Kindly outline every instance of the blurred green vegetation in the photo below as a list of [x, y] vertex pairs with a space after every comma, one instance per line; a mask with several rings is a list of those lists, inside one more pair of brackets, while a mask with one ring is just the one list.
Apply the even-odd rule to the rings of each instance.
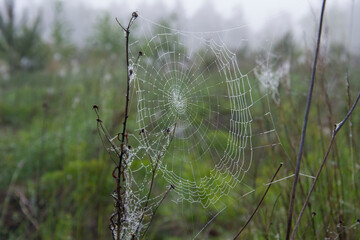
[[[123, 116], [126, 70], [124, 66], [124, 39], [121, 31], [114, 31], [114, 24], [108, 14], [104, 14], [97, 22], [85, 48], [79, 50], [67, 39], [71, 32], [61, 17], [62, 7], [58, 2], [51, 44], [41, 40], [39, 27], [40, 19], [29, 25], [24, 21], [17, 25], [11, 24], [10, 10], [7, 18], [0, 16], [0, 28], [3, 34], [0, 39], [0, 64], [8, 67], [9, 75], [2, 73], [0, 79], [0, 239], [110, 239], [108, 226], [113, 204], [110, 194], [114, 188], [112, 174], [113, 164], [102, 145], [96, 130], [96, 118], [91, 109], [93, 103], [100, 106], [103, 120], [114, 135], [119, 131]], [[282, 81], [279, 86], [280, 104], [276, 104], [269, 98], [272, 114], [282, 147], [254, 157], [254, 185], [259, 186], [259, 191], [241, 199], [242, 192], [234, 192], [231, 197], [240, 201], [223, 200], [223, 206], [214, 206], [204, 209], [196, 204], [176, 203], [167, 200], [161, 205], [149, 233], [149, 239], [191, 239], [224, 205], [228, 206], [198, 238], [205, 239], [224, 239], [233, 237], [245, 222], [261, 197], [263, 186], [273, 174], [280, 159], [285, 162], [282, 176], [289, 176], [293, 173], [298, 146], [311, 67], [312, 49], [301, 49], [297, 47], [290, 32], [274, 44], [275, 68], [286, 62], [290, 63], [289, 82]], [[337, 138], [329, 160], [319, 181], [297, 235], [299, 239], [359, 239], [360, 233], [354, 224], [360, 215], [360, 172], [359, 153], [360, 114], [357, 108], [352, 117], [352, 136], [348, 123], [341, 131]], [[360, 88], [359, 56], [352, 56], [352, 61], [342, 61], [341, 55], [350, 55], [342, 45], [329, 46], [320, 61], [302, 168], [303, 173], [314, 175], [324, 155], [333, 125], [346, 115], [348, 108], [346, 74], [348, 71], [352, 103]], [[242, 236], [247, 239], [282, 239], [285, 234], [288, 205], [292, 183], [291, 178], [272, 186], [260, 210]], [[261, 52], [239, 49], [237, 54], [243, 72], [250, 72]], [[312, 181], [308, 178], [301, 178], [295, 212], [299, 211]], [[258, 100], [263, 94], [255, 82], [253, 97]], [[21, 65], [25, 58], [34, 63], [30, 69]], [[129, 121], [129, 131], [136, 129], [136, 121]], [[167, 184], [159, 180], [155, 193]], [[136, 104], [132, 104], [130, 113], [133, 117], [136, 113]], [[224, 136], [209, 130], [208, 136]], [[267, 105], [257, 111], [264, 112], [268, 111]], [[204, 172], [210, 171], [204, 163]], [[250, 73], [253, 82], [255, 77]]]

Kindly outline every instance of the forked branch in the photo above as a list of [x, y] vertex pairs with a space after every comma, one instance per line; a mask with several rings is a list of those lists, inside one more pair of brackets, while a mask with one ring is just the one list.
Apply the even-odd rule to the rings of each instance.
[[315, 178], [313, 183], [310, 189], [299, 216], [296, 223], [294, 227], [294, 229], [291, 235], [291, 239], [294, 239], [295, 234], [298, 227], [301, 219], [304, 213], [306, 207], [309, 202], [309, 200], [317, 182], [319, 178], [319, 176], [326, 162], [329, 153], [333, 143], [336, 135], [340, 130], [341, 128], [345, 123], [351, 115], [357, 104], [360, 98], [360, 93], [359, 93], [356, 100], [344, 119], [339, 123], [335, 125], [333, 130], [331, 139], [326, 153], [318, 171]]
[[[160, 205], [168, 194], [170, 190], [176, 188], [172, 184], [163, 196], [161, 200], [154, 208], [148, 209], [151, 195], [153, 189], [154, 181], [160, 162], [166, 153], [175, 135], [176, 123], [172, 131], [168, 127], [164, 132], [164, 139], [158, 152], [153, 157], [149, 152], [152, 172], [152, 176], [149, 190], [146, 196], [146, 199], [142, 207], [143, 211], [139, 211], [140, 219], [134, 233], [131, 227], [127, 228], [129, 222], [127, 210], [126, 206], [129, 193], [126, 188], [129, 184], [130, 179], [127, 179], [127, 168], [128, 160], [131, 160], [130, 151], [128, 145], [128, 140], [127, 123], [129, 115], [130, 89], [130, 82], [134, 75], [134, 68], [130, 67], [129, 50], [129, 43], [130, 29], [135, 20], [138, 16], [137, 12], [133, 12], [126, 28], [116, 19], [117, 22], [123, 31], [124, 31], [126, 43], [126, 59], [127, 75], [124, 117], [122, 131], [117, 136], [113, 137], [108, 133], [100, 117], [98, 106], [94, 105], [93, 108], [97, 116], [97, 128], [104, 146], [115, 164], [115, 167], [112, 173], [113, 178], [116, 180], [116, 188], [111, 195], [113, 197], [115, 204], [115, 209], [110, 218], [110, 227], [112, 234], [114, 240], [119, 240], [123, 238], [128, 238], [130, 233], [131, 239], [138, 237], [142, 238], [146, 233], [151, 223], [153, 216]], [[149, 210], [153, 211], [152, 212], [150, 223], [143, 234], [141, 236], [141, 227], [145, 216], [145, 212]], [[147, 146], [150, 150], [150, 145], [146, 131], [143, 128], [140, 132], [140, 134], [144, 139]], [[143, 53], [140, 51], [138, 56], [135, 61], [136, 65]], [[116, 139], [120, 141], [120, 148], [114, 142]], [[106, 147], [106, 143], [110, 144], [109, 148]], [[113, 159], [114, 155], [118, 159]]]
[[130, 91], [130, 80], [131, 74], [129, 70], [129, 41], [130, 29], [134, 21], [138, 16], [137, 12], [133, 12], [128, 24], [128, 25], [125, 29], [116, 18], [116, 20], [120, 26], [125, 32], [126, 44], [126, 55], [127, 77], [126, 100], [125, 111], [125, 115], [123, 123], [123, 129], [121, 137], [121, 151], [118, 165], [115, 167], [114, 172], [118, 171], [117, 172], [117, 177], [114, 173], [113, 175], [116, 179], [117, 186], [116, 190], [117, 200], [115, 205], [116, 211], [117, 220], [116, 227], [117, 234], [116, 235], [116, 240], [120, 240], [120, 235], [121, 223], [124, 217], [124, 211], [125, 211], [123, 195], [125, 195], [125, 189], [124, 184], [126, 180], [124, 172], [125, 170], [126, 164], [124, 164], [124, 156], [127, 156], [125, 146], [127, 143], [125, 142], [126, 130], [128, 116], [130, 97], [129, 99]]

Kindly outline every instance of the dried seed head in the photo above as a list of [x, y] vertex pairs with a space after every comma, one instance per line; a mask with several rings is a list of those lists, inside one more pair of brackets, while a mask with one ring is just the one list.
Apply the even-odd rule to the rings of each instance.
[[141, 51], [139, 51], [139, 55], [140, 57], [143, 56], [143, 52]]
[[137, 12], [133, 12], [132, 15], [132, 17], [137, 18], [138, 16]]
[[95, 104], [91, 107], [94, 109], [99, 109], [99, 107]]

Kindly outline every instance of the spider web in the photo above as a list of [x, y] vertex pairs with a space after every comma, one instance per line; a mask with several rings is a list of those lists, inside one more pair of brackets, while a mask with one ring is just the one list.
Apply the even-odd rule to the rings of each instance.
[[[133, 59], [129, 70], [134, 72], [131, 79], [136, 96], [137, 112], [136, 120], [138, 127], [135, 131], [140, 133], [131, 135], [138, 144], [132, 151], [133, 173], [138, 173], [137, 177], [133, 176], [134, 183], [141, 187], [147, 184], [146, 180], [151, 171], [151, 162], [145, 159], [156, 159], [160, 152], [162, 157], [158, 164], [162, 179], [173, 186], [176, 194], [174, 201], [181, 202], [199, 203], [205, 208], [216, 205], [220, 199], [228, 196], [235, 187], [237, 192], [243, 195], [255, 191], [249, 182], [244, 183], [244, 179], [252, 171], [254, 158], [264, 154], [258, 149], [271, 148], [281, 144], [275, 129], [267, 95], [255, 93], [249, 75], [241, 73], [236, 54], [228, 49], [224, 37], [224, 32], [208, 32], [202, 33], [181, 31], [157, 24], [141, 16], [137, 21], [138, 28], [134, 34], [134, 40], [129, 48]], [[174, 137], [171, 142], [168, 133], [174, 132]], [[138, 60], [139, 50], [143, 55]], [[141, 136], [142, 131], [146, 137]]]

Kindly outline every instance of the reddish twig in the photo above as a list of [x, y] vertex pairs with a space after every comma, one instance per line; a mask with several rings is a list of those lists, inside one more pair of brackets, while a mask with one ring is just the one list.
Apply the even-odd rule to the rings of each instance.
[[257, 206], [252, 214], [248, 220], [242, 228], [234, 238], [234, 240], [237, 239], [242, 232], [250, 222], [259, 208], [268, 192], [276, 176], [281, 168], [283, 164], [284, 163], [281, 163], [271, 180], [266, 190]]

